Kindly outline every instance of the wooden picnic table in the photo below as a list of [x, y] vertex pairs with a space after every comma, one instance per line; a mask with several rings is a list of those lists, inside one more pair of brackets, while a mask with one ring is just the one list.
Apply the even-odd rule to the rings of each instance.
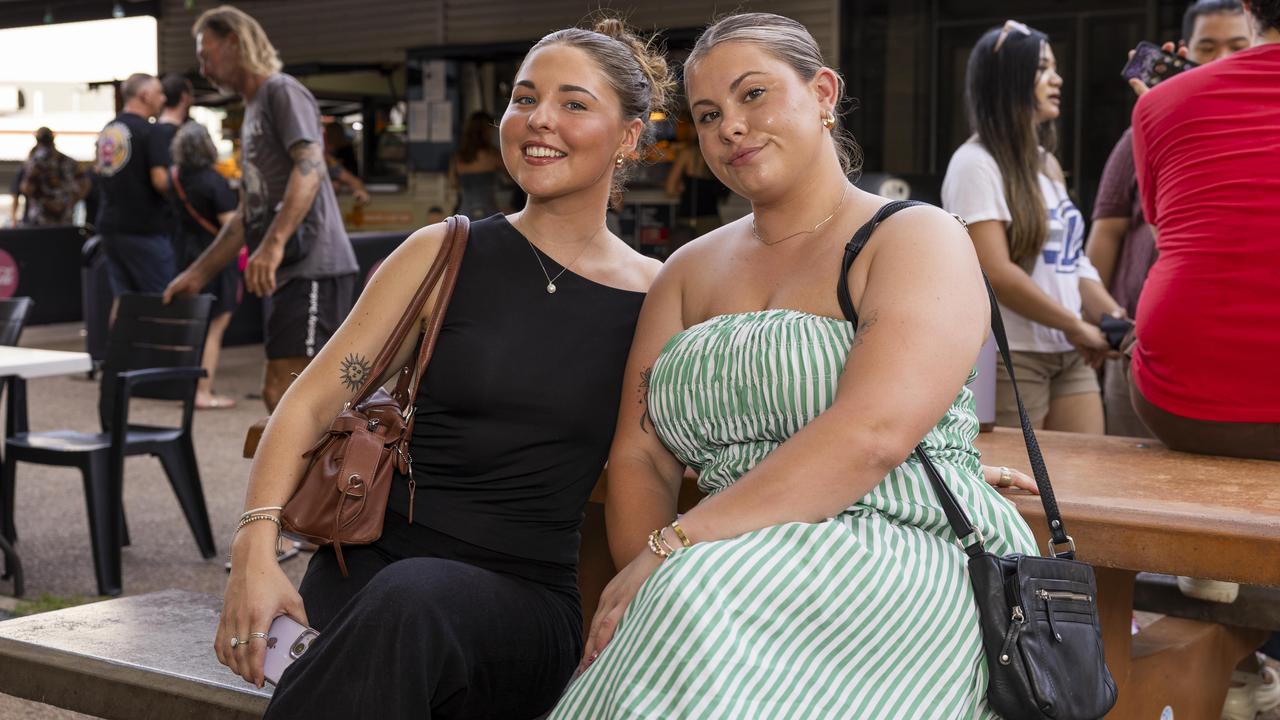
[[[1234, 665], [1265, 641], [1265, 631], [1166, 617], [1133, 636], [1131, 632], [1135, 578], [1139, 570], [1267, 586], [1280, 586], [1280, 463], [1188, 454], [1172, 451], [1151, 440], [1041, 431], [1038, 435], [1064, 523], [1077, 546], [1077, 558], [1096, 568], [1104, 649], [1121, 694], [1110, 718], [1159, 718], [1168, 707], [1176, 718], [1218, 719]], [[999, 428], [980, 435], [977, 444], [985, 463], [1029, 469], [1021, 432]], [[1049, 538], [1040, 498], [1019, 491], [1006, 491], [1035, 533], [1043, 552]]]
[[[1178, 720], [1217, 720], [1235, 664], [1263, 643], [1266, 632], [1179, 618], [1163, 618], [1135, 636], [1131, 635], [1135, 578], [1138, 571], [1163, 573], [1280, 587], [1280, 463], [1193, 455], [1170, 451], [1155, 441], [1057, 432], [1038, 432], [1038, 436], [1065, 525], [1077, 546], [1077, 558], [1096, 567], [1100, 614], [1107, 660], [1121, 694], [1109, 719], [1158, 719], [1167, 707]], [[586, 623], [591, 619], [600, 592], [614, 571], [604, 539], [603, 504], [607, 494], [607, 472], [593, 491], [584, 523], [579, 577]], [[977, 445], [986, 464], [1030, 470], [1021, 432], [999, 428], [979, 435]], [[1040, 498], [1024, 491], [1005, 491], [1035, 532], [1041, 552], [1046, 553], [1047, 529]], [[687, 474], [681, 490], [680, 509], [685, 511], [700, 499], [693, 474]]]

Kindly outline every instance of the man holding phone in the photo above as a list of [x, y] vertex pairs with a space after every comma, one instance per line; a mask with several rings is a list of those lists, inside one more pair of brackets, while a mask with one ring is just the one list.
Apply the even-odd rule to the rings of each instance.
[[[1156, 258], [1155, 240], [1143, 213], [1133, 155], [1132, 128], [1122, 135], [1109, 156], [1097, 192], [1086, 252], [1111, 294], [1124, 309], [1129, 320], [1136, 316], [1138, 299], [1148, 272]], [[1187, 59], [1201, 66], [1252, 46], [1254, 33], [1240, 0], [1198, 0], [1187, 8], [1182, 22], [1182, 41]], [[1135, 437], [1150, 437], [1150, 432], [1135, 413], [1130, 402], [1127, 360], [1107, 360], [1104, 370], [1103, 395], [1107, 434]], [[1149, 89], [1140, 79], [1129, 82], [1139, 97]], [[1165, 43], [1165, 50], [1173, 51], [1173, 43]]]

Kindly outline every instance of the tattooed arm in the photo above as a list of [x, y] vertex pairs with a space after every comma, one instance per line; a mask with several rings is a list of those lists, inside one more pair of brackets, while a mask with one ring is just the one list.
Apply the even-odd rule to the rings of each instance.
[[[270, 418], [250, 470], [244, 509], [282, 506], [293, 495], [308, 463], [301, 453], [314, 444], [372, 370], [371, 359], [377, 356], [402, 314], [394, 309], [407, 307], [419, 286], [424, 271], [436, 257], [446, 234], [443, 223], [416, 231], [384, 261], [339, 329], [287, 390]], [[224, 601], [224, 610], [215, 646], [219, 659], [249, 680], [261, 680], [262, 643], [255, 643], [247, 650], [230, 651], [229, 638], [266, 630], [275, 616], [286, 612], [301, 622], [306, 619], [302, 604], [287, 577], [278, 567], [275, 554], [276, 528], [272, 522], [256, 522], [246, 525], [232, 541], [232, 568]], [[395, 355], [389, 367], [401, 368], [415, 347], [418, 334], [411, 332]], [[429, 298], [422, 316], [427, 318], [435, 308], [436, 298]], [[373, 381], [385, 384], [396, 371], [392, 370]]]
[[321, 144], [301, 140], [288, 149], [294, 165], [287, 183], [281, 208], [268, 228], [261, 244], [251, 257], [245, 271], [245, 287], [260, 297], [270, 295], [276, 288], [276, 272], [283, 258], [286, 242], [306, 217], [323, 183], [329, 182]]
[[642, 309], [624, 377], [623, 393], [617, 426], [609, 458], [606, 521], [611, 554], [617, 567], [622, 568], [645, 548], [648, 533], [674, 520], [680, 484], [685, 468], [660, 441], [651, 420], [647, 400], [652, 369], [661, 349], [671, 337], [682, 330], [680, 286], [677, 280], [682, 262], [672, 259], [664, 266], [651, 286]]

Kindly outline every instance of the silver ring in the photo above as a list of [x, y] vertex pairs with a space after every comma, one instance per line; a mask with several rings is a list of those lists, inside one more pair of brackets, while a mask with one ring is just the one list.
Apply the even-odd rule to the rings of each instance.
[[268, 638], [268, 634], [264, 632], [251, 632], [249, 635], [250, 639], [255, 638], [260, 638], [265, 640]]
[[243, 644], [247, 644], [247, 642], [242, 641], [237, 637], [233, 636], [230, 640], [230, 644], [232, 649], [234, 649]]

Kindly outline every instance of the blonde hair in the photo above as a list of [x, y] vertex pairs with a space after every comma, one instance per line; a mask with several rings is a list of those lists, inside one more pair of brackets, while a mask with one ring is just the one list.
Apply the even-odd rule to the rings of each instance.
[[[740, 42], [756, 45], [791, 67], [804, 83], [811, 81], [825, 65], [819, 46], [804, 25], [790, 18], [770, 13], [740, 13], [724, 17], [707, 28], [699, 37], [684, 64], [686, 79], [696, 64], [718, 45], [729, 42]], [[838, 125], [831, 129], [832, 138], [843, 169], [847, 175], [860, 171], [862, 164], [862, 152], [852, 135]], [[837, 71], [837, 110], [844, 97], [845, 84], [842, 76]]]
[[235, 35], [238, 41], [242, 66], [252, 74], [266, 76], [279, 72], [283, 66], [277, 51], [258, 22], [246, 13], [231, 5], [223, 5], [204, 12], [193, 25], [192, 30], [193, 37], [203, 32], [211, 32], [223, 39], [230, 35]]

